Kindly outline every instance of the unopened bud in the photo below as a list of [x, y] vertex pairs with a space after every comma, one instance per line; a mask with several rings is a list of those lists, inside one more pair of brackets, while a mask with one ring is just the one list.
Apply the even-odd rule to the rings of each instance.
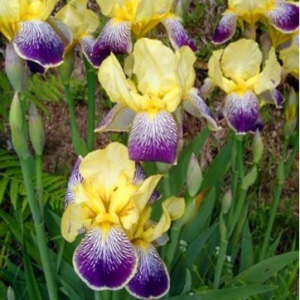
[[14, 90], [18, 92], [22, 92], [23, 91], [25, 87], [26, 77], [26, 72], [24, 63], [23, 59], [19, 56], [17, 54], [15, 51], [12, 43], [8, 43], [6, 47], [5, 64], [5, 71], [10, 82]]
[[255, 183], [257, 176], [257, 168], [255, 165], [251, 170], [244, 178], [242, 182], [242, 189], [246, 191], [249, 187]]
[[58, 71], [59, 75], [64, 85], [69, 84], [72, 73], [74, 69], [75, 59], [75, 54], [73, 50], [71, 48], [71, 50], [67, 52], [64, 56], [64, 61], [60, 66], [59, 64]]
[[284, 126], [284, 133], [285, 137], [292, 135], [296, 127], [297, 123], [297, 96], [295, 90], [292, 88], [290, 89], [287, 105], [285, 110], [285, 114], [286, 122]]
[[17, 91], [13, 98], [10, 109], [9, 116], [9, 120], [11, 131], [12, 141], [14, 149], [18, 155], [20, 157], [25, 158], [29, 156], [29, 153], [27, 145], [27, 137], [23, 128], [23, 124], [24, 120], [22, 110], [21, 104], [18, 95]]
[[223, 198], [221, 203], [222, 205], [222, 212], [223, 214], [227, 214], [231, 206], [232, 202], [232, 194], [230, 188], [225, 194]]
[[252, 146], [253, 160], [255, 164], [259, 163], [262, 157], [264, 149], [264, 147], [260, 131], [257, 129], [254, 135]]
[[187, 189], [190, 196], [193, 197], [197, 194], [200, 188], [202, 181], [202, 173], [201, 168], [198, 162], [197, 158], [194, 153], [192, 153], [188, 166], [187, 175], [187, 179], [186, 181], [187, 185]]
[[34, 150], [37, 155], [42, 155], [44, 145], [45, 141], [45, 137], [42, 118], [38, 112], [33, 102], [32, 101], [30, 106], [29, 113], [29, 134], [32, 146], [33, 146]]

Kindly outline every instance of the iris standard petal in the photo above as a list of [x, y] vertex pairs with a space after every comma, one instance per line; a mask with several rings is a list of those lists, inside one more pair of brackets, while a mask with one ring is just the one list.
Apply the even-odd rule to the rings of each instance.
[[199, 118], [203, 117], [207, 120], [208, 124], [208, 126], [213, 130], [217, 130], [221, 128], [217, 125], [217, 124], [209, 108], [203, 100], [198, 93], [198, 90], [193, 88], [194, 89], [191, 89], [189, 93], [185, 95], [183, 103], [183, 107], [187, 112], [195, 117]]
[[114, 19], [112, 19], [107, 22], [100, 35], [96, 41], [93, 50], [93, 56], [101, 56], [103, 61], [112, 52], [115, 54], [126, 54], [130, 52], [132, 48], [131, 33], [131, 23], [127, 21], [117, 21]]
[[125, 132], [129, 131], [130, 126], [134, 118], [135, 114], [135, 112], [127, 106], [123, 104], [119, 103], [113, 107], [110, 111], [100, 123], [95, 130], [95, 132], [103, 132], [110, 131]]
[[138, 261], [139, 261], [137, 270], [134, 276], [130, 281], [126, 287], [130, 294], [131, 294], [139, 299], [155, 299], [159, 298], [163, 296], [167, 293], [169, 289], [170, 281], [168, 273], [165, 265], [153, 245], [143, 242], [142, 241], [142, 245], [137, 244], [135, 247], [138, 257]]
[[253, 126], [259, 117], [259, 106], [258, 101], [255, 94], [251, 91], [247, 91], [247, 92], [243, 94], [231, 93], [227, 95], [225, 102], [224, 115], [230, 126], [239, 134], [244, 134], [251, 130]]
[[17, 25], [20, 26], [19, 31], [17, 32], [13, 43], [16, 51], [22, 58], [26, 60], [30, 60], [37, 63], [41, 65], [45, 68], [57, 66], [63, 62], [64, 47], [63, 43], [59, 37], [48, 23], [40, 21], [27, 21], [25, 22], [21, 22]]
[[246, 80], [253, 76], [257, 75], [259, 73], [260, 67], [262, 60], [262, 54], [257, 43], [252, 40], [241, 39], [236, 42], [231, 43], [224, 49], [223, 54], [221, 58], [221, 67], [225, 76], [232, 79], [238, 83], [241, 79]]
[[193, 40], [191, 39], [182, 25], [178, 20], [173, 17], [172, 17], [165, 19], [162, 23], [166, 29], [170, 40], [172, 45], [175, 49], [179, 48], [183, 46], [188, 46], [195, 52], [197, 51], [197, 47]]
[[292, 32], [296, 30], [299, 26], [299, 8], [296, 4], [288, 3], [284, 1], [276, 1], [276, 5], [274, 9], [268, 11], [266, 15], [273, 26], [277, 29], [286, 33]]
[[79, 171], [79, 167], [82, 160], [81, 157], [78, 157], [71, 174], [68, 182], [67, 189], [65, 197], [64, 204], [65, 208], [69, 203], [71, 203], [75, 201], [75, 188], [76, 188], [78, 183], [82, 183], [83, 182], [83, 178], [80, 174]]
[[216, 44], [221, 44], [231, 39], [234, 34], [236, 30], [237, 20], [237, 15], [233, 13], [227, 12], [223, 14], [223, 15], [217, 26], [216, 30], [212, 39], [212, 42]]
[[122, 228], [118, 225], [106, 223], [99, 227], [94, 227], [87, 231], [85, 236], [75, 251], [73, 258], [74, 267], [76, 272], [83, 281], [91, 288], [96, 290], [111, 289], [119, 289], [125, 286], [134, 275], [137, 265], [137, 254]]
[[145, 112], [140, 112], [135, 117], [129, 138], [129, 153], [130, 159], [137, 161], [158, 161], [173, 164], [176, 160], [176, 153], [178, 142], [178, 134], [177, 125], [172, 114], [167, 111], [160, 111], [152, 115]]
[[98, 68], [103, 60], [103, 57], [99, 54], [94, 54], [93, 50], [94, 44], [95, 46], [95, 39], [91, 37], [85, 37], [80, 40], [80, 42], [82, 50], [83, 53], [88, 60], [89, 62], [94, 68]]

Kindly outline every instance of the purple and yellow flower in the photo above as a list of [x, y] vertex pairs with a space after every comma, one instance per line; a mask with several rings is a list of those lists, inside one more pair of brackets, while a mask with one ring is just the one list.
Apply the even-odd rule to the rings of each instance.
[[125, 62], [125, 75], [116, 57], [112, 54], [102, 63], [99, 69], [98, 77], [101, 84], [106, 91], [111, 101], [117, 104], [102, 121], [95, 131], [130, 131], [129, 140], [129, 152], [130, 158], [136, 161], [159, 161], [173, 164], [176, 160], [176, 154], [181, 127], [175, 116], [181, 104], [188, 112], [197, 117], [205, 117], [213, 128], [218, 128], [206, 104], [200, 97], [197, 90], [193, 87], [195, 79], [195, 73], [193, 66], [196, 58], [191, 49], [186, 46], [182, 47], [174, 53], [171, 49], [165, 46], [160, 41], [143, 38], [136, 42], [133, 52]]
[[278, 30], [285, 33], [290, 33], [296, 31], [299, 26], [299, 8], [297, 3], [281, 0], [247, 0], [243, 1], [237, 0], [228, 0], [228, 8], [223, 13], [221, 20], [220, 20], [213, 37], [213, 42], [216, 44], [220, 44], [226, 42], [234, 35], [238, 21], [243, 27], [243, 21], [252, 29], [254, 29], [257, 22], [262, 22], [272, 26]]
[[64, 47], [71, 42], [72, 38], [71, 33], [65, 25], [57, 19], [49, 17], [54, 8], [58, 0], [12, 0], [10, 1], [5, 1], [1, 4], [0, 11], [0, 30], [10, 43], [12, 43], [15, 51], [21, 58], [27, 61], [29, 66], [34, 70], [42, 72], [46, 68], [55, 67], [59, 65], [63, 62]]
[[91, 288], [95, 290], [109, 289], [114, 290], [126, 287], [130, 293], [144, 299], [157, 298], [166, 293], [169, 288], [169, 276], [165, 266], [154, 247], [154, 242], [163, 237], [171, 225], [171, 221], [180, 217], [184, 210], [184, 199], [171, 197], [163, 202], [163, 213], [160, 219], [156, 224], [150, 220], [151, 209], [150, 205], [156, 198], [155, 188], [162, 175], [156, 175], [146, 178], [142, 171], [140, 165], [129, 159], [128, 149], [124, 145], [117, 143], [111, 143], [106, 148], [89, 153], [86, 157], [78, 159], [70, 178], [65, 200], [65, 211], [62, 218], [62, 235], [68, 242], [72, 242], [78, 234], [85, 233], [73, 256], [73, 263], [75, 270], [81, 279]]
[[92, 52], [95, 41], [92, 34], [95, 32], [99, 25], [99, 20], [97, 14], [91, 10], [87, 8], [88, 0], [73, 0], [67, 3], [61, 10], [59, 10], [55, 17], [65, 23], [72, 32], [73, 36], [73, 41], [66, 50], [66, 52], [72, 51], [77, 44], [79, 44], [85, 56], [94, 67], [98, 67], [100, 63], [100, 56], [93, 56]]
[[260, 120], [259, 113], [260, 107], [258, 97], [266, 94], [270, 94], [279, 107], [282, 101], [282, 97], [275, 87], [279, 84], [281, 75], [281, 67], [276, 58], [275, 52], [272, 47], [270, 51], [263, 67], [261, 66], [263, 58], [261, 52], [257, 43], [252, 40], [241, 39], [236, 42], [229, 44], [225, 49], [214, 51], [208, 63], [209, 72], [208, 70], [209, 79], [206, 81], [207, 85], [216, 86], [223, 90], [227, 95], [225, 100], [224, 115], [230, 126], [239, 134], [243, 134], [249, 131], [253, 131], [253, 129]]
[[108, 21], [96, 42], [94, 48], [94, 55], [101, 55], [104, 59], [112, 52], [115, 54], [125, 54], [131, 52], [132, 44], [131, 35], [132, 33], [138, 38], [144, 37], [147, 33], [160, 23], [163, 24], [167, 31], [170, 41], [175, 49], [185, 45], [189, 46], [193, 51], [197, 50], [195, 45], [184, 29], [180, 22], [180, 20], [175, 14], [171, 12], [173, 0], [154, 1], [150, 0], [113, 0], [109, 1], [103, 0], [96, 0], [99, 6], [103, 15], [104, 15], [111, 19]]

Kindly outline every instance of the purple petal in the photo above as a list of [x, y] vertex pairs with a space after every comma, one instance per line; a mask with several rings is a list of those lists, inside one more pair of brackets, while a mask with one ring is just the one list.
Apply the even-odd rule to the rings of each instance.
[[280, 109], [283, 108], [284, 98], [282, 94], [276, 89], [272, 89], [274, 90], [268, 90], [261, 94], [262, 97], [264, 101], [265, 101], [268, 103], [275, 104], [276, 108]]
[[129, 131], [129, 128], [134, 118], [135, 114], [135, 112], [129, 108], [129, 107], [122, 104], [116, 104], [105, 117], [100, 123], [95, 130], [96, 132], [115, 131], [122, 132], [126, 131], [125, 132]]
[[129, 153], [130, 159], [137, 161], [158, 161], [173, 164], [176, 159], [176, 153], [178, 141], [178, 134], [177, 125], [171, 113], [167, 111], [158, 111], [155, 115], [151, 115], [145, 112], [141, 112], [136, 115], [134, 120], [132, 129], [129, 138]]
[[45, 68], [39, 64], [35, 62], [27, 60], [27, 64], [29, 69], [32, 74], [38, 73], [41, 74], [45, 73]]
[[259, 117], [255, 122], [252, 127], [251, 127], [249, 131], [253, 133], [255, 133], [258, 129], [258, 131], [262, 131], [263, 130], [264, 124], [261, 118]]
[[247, 92], [241, 95], [234, 93], [230, 93], [226, 98], [224, 111], [224, 115], [228, 122], [231, 127], [239, 134], [244, 134], [249, 131], [252, 130], [254, 125], [259, 117], [259, 106], [258, 101], [255, 94], [251, 91], [247, 91]]
[[35, 62], [39, 64], [45, 68], [53, 67], [57, 66], [63, 62], [64, 45], [60, 38], [48, 23], [40, 21], [28, 21], [24, 22], [19, 22], [20, 30], [16, 34], [14, 42], [14, 46], [16, 51], [23, 59], [28, 60]]
[[286, 33], [292, 32], [296, 30], [299, 26], [299, 7], [296, 5], [289, 3], [281, 1], [277, 1], [276, 6], [274, 9], [270, 10], [267, 14], [269, 20], [273, 26], [277, 29]]
[[75, 201], [75, 188], [76, 188], [78, 183], [82, 183], [83, 182], [83, 178], [80, 174], [79, 171], [79, 167], [82, 160], [81, 157], [78, 157], [71, 174], [68, 182], [66, 194], [64, 202], [64, 206], [66, 207], [69, 203], [71, 203]]
[[179, 21], [173, 18], [168, 18], [162, 22], [166, 29], [170, 40], [172, 45], [175, 49], [179, 48], [183, 46], [188, 46], [195, 52], [197, 51], [197, 47], [194, 42], [189, 36], [182, 25]]
[[133, 278], [131, 279], [126, 288], [132, 295], [140, 299], [155, 299], [159, 298], [163, 296], [168, 292], [169, 288], [169, 282], [170, 282], [168, 273], [164, 263], [159, 256], [159, 255], [153, 245], [143, 242], [143, 244], [135, 246], [138, 256], [138, 261], [139, 261], [137, 270]]
[[131, 33], [131, 23], [126, 21], [122, 22], [117, 21], [111, 18], [107, 23], [103, 29], [98, 39], [97, 39], [93, 48], [93, 56], [100, 57], [102, 62], [112, 52], [115, 54], [126, 54], [130, 52], [132, 48]]
[[213, 130], [218, 130], [220, 129], [215, 120], [210, 110], [206, 104], [203, 100], [199, 95], [197, 89], [192, 89], [187, 95], [183, 102], [183, 106], [186, 111], [190, 114], [198, 118], [204, 117], [207, 121], [208, 122], [208, 126]]
[[118, 225], [114, 225], [107, 223], [105, 223], [102, 228], [94, 227], [89, 230], [75, 251], [73, 258], [73, 262], [75, 270], [81, 279], [91, 288], [96, 290], [109, 289], [119, 289], [125, 286], [133, 276], [135, 272], [137, 264], [137, 255], [134, 248], [128, 239], [122, 228]]
[[103, 59], [104, 58], [100, 55], [94, 55], [93, 52], [93, 48], [95, 44], [95, 39], [86, 37], [80, 40], [80, 42], [82, 50], [83, 53], [91, 65], [95, 68], [99, 68], [100, 65]]
[[231, 39], [235, 32], [237, 23], [237, 16], [233, 13], [225, 13], [220, 20], [213, 37], [212, 42], [216, 44], [221, 44]]

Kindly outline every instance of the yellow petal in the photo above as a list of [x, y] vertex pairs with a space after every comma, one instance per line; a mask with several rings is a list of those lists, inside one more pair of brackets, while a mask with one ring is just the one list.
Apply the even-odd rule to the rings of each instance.
[[9, 41], [13, 39], [14, 35], [13, 24], [19, 22], [20, 20], [20, 16], [19, 18], [20, 12], [20, 5], [18, 0], [14, 0], [10, 1], [6, 1], [6, 2], [1, 4], [0, 7], [0, 30], [3, 34]]
[[83, 159], [80, 165], [79, 171], [83, 178], [90, 181], [94, 189], [98, 189], [104, 199], [109, 199], [112, 192], [118, 185], [122, 174], [124, 174], [128, 181], [132, 181], [134, 177], [135, 167], [135, 163], [129, 159], [128, 150], [125, 146], [119, 143], [110, 143], [105, 149], [97, 150], [90, 153], [85, 157]]
[[129, 85], [121, 66], [114, 54], [112, 54], [103, 61], [99, 68], [98, 74], [98, 78], [101, 84], [107, 93], [111, 101], [119, 103], [124, 103], [129, 106], [134, 110], [138, 110], [137, 106], [134, 100], [131, 95], [130, 90], [132, 90]]
[[281, 67], [277, 60], [275, 52], [273, 48], [271, 48], [268, 59], [267, 60], [262, 72], [260, 73], [254, 86], [254, 89], [256, 94], [260, 94], [267, 90], [271, 90], [273, 89], [279, 84], [281, 76]]
[[177, 66], [177, 70], [180, 82], [183, 92], [183, 94], [186, 94], [194, 85], [196, 74], [195, 76], [195, 71], [193, 66], [196, 60], [196, 57], [194, 53], [191, 49], [191, 48], [187, 46], [183, 46], [177, 51], [176, 52]]
[[228, 93], [235, 89], [236, 85], [233, 81], [226, 78], [224, 76], [222, 72], [221, 67], [220, 61], [223, 53], [223, 50], [216, 50], [218, 51], [213, 51], [213, 53], [209, 60], [208, 65], [208, 72], [209, 78], [211, 81], [213, 85], [217, 86], [227, 93]]
[[[176, 75], [176, 64], [175, 55], [171, 49], [165, 46], [160, 41], [143, 38], [136, 42], [133, 53], [134, 59], [134, 67], [133, 71], [138, 80], [138, 88], [142, 93], [156, 96], [165, 95], [180, 84]], [[180, 95], [173, 101], [180, 101]]]
[[140, 212], [144, 209], [150, 198], [158, 183], [162, 177], [162, 175], [154, 175], [145, 179], [134, 195], [133, 194], [133, 199], [135, 202], [139, 212]]
[[[146, 238], [148, 242], [151, 242], [162, 236], [170, 227], [172, 219], [173, 220], [175, 220], [179, 218], [183, 215], [185, 208], [185, 203], [184, 198], [180, 198], [172, 197], [166, 200], [162, 203], [163, 211], [163, 213], [158, 223], [153, 227], [153, 231], [145, 232], [145, 234], [144, 238]], [[151, 235], [148, 233], [152, 233]]]
[[103, 15], [110, 17], [116, 17], [120, 19], [127, 20], [132, 19], [132, 18], [135, 14], [137, 6], [139, 1], [137, 0], [113, 0], [109, 1], [105, 0], [96, 0], [100, 8]]
[[173, 0], [162, 0], [158, 1], [148, 0], [141, 0], [137, 8], [136, 15], [136, 22], [148, 22], [152, 19], [155, 18], [157, 19], [164, 16], [165, 15], [170, 11]]
[[236, 42], [229, 44], [225, 49], [222, 56], [221, 61], [221, 66], [223, 73], [225, 77], [233, 79], [235, 82], [239, 82], [241, 79], [245, 80], [258, 74], [260, 69], [260, 65], [262, 61], [262, 54], [259, 49], [258, 44], [252, 40], [241, 39]]
[[89, 228], [89, 225], [90, 227], [92, 221], [89, 217], [89, 210], [85, 208], [83, 207], [85, 206], [74, 204], [76, 203], [72, 203], [67, 206], [67, 207], [64, 213], [63, 214], [61, 224], [61, 231], [63, 238], [69, 242], [73, 242], [77, 235], [82, 232], [83, 229]]

